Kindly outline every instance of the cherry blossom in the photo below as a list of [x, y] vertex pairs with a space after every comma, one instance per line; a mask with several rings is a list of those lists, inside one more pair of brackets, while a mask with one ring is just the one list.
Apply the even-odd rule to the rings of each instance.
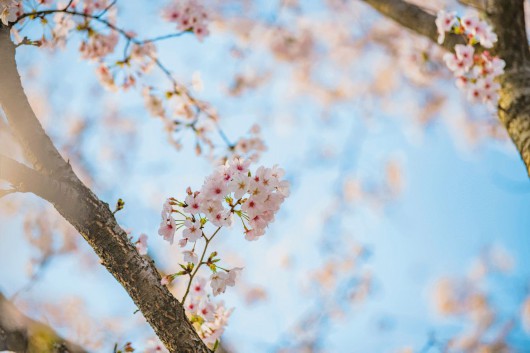
[[447, 12], [442, 10], [438, 12], [437, 17], [435, 21], [437, 27], [438, 35], [438, 43], [441, 44], [445, 41], [445, 33], [450, 32], [454, 25], [458, 23], [456, 16], [456, 12]]
[[151, 115], [162, 118], [165, 118], [165, 111], [162, 100], [157, 97], [158, 96], [153, 95], [151, 91], [152, 91], [150, 87], [146, 87], [142, 90], [142, 94], [144, 98], [144, 102], [147, 109]]
[[479, 41], [480, 45], [486, 48], [492, 48], [494, 43], [498, 40], [497, 36], [494, 32], [492, 27], [486, 22], [474, 16], [468, 16], [463, 16], [460, 22], [463, 29], [468, 32], [473, 36], [474, 40]]
[[163, 16], [167, 21], [176, 23], [179, 30], [193, 32], [200, 41], [209, 34], [208, 25], [208, 21], [209, 17], [204, 6], [201, 5], [198, 0], [184, 0], [182, 1], [175, 1], [166, 8], [163, 14]]
[[14, 22], [22, 13], [22, 2], [18, 0], [2, 0], [0, 3], [0, 20], [6, 27], [10, 22]]
[[141, 234], [138, 240], [135, 244], [137, 250], [140, 255], [146, 255], [148, 247], [147, 246], [147, 242], [148, 236], [145, 234]]
[[176, 229], [176, 224], [174, 219], [169, 215], [167, 218], [163, 218], [160, 225], [158, 232], [159, 235], [163, 236], [164, 240], [168, 241], [171, 245], [173, 242]]
[[218, 273], [213, 273], [210, 278], [210, 282], [214, 297], [226, 291], [226, 289], [228, 278], [228, 273], [224, 272], [216, 272]]
[[214, 296], [218, 295], [225, 292], [227, 286], [231, 287], [235, 286], [235, 281], [240, 272], [243, 268], [235, 268], [231, 270], [226, 272], [221, 272], [213, 273], [210, 278], [210, 282], [211, 286]]
[[115, 32], [111, 32], [109, 35], [105, 35], [98, 33], [89, 36], [88, 40], [82, 42], [79, 51], [81, 52], [82, 58], [90, 60], [100, 60], [105, 57], [109, 54], [113, 52], [118, 42], [119, 38]]
[[67, 36], [75, 27], [75, 23], [72, 18], [72, 17], [67, 14], [63, 13], [56, 13], [53, 18], [55, 24], [52, 30], [52, 35], [53, 41], [56, 45], [65, 44]]
[[116, 91], [117, 87], [115, 83], [114, 78], [109, 68], [106, 64], [102, 63], [96, 68], [96, 75], [103, 86], [108, 89], [112, 91]]
[[191, 250], [185, 250], [187, 251], [183, 251], [184, 259], [185, 262], [192, 263], [195, 265], [197, 265], [199, 260], [197, 254]]
[[214, 315], [215, 307], [211, 301], [207, 300], [202, 300], [199, 304], [198, 312], [205, 320], [210, 321], [214, 320], [215, 316]]
[[161, 285], [167, 285], [171, 283], [175, 277], [174, 275], [168, 275], [164, 276], [161, 280]]
[[187, 228], [183, 231], [183, 237], [188, 239], [188, 241], [194, 242], [200, 238], [202, 236], [201, 225], [200, 221], [197, 221], [193, 222], [188, 219], [184, 222], [184, 226]]
[[192, 296], [202, 296], [206, 294], [206, 279], [201, 277], [195, 280], [191, 287], [191, 292]]
[[206, 290], [206, 286], [207, 280], [202, 277], [197, 277], [193, 282], [190, 292], [190, 296], [185, 299], [184, 308], [187, 316], [192, 323], [198, 334], [209, 347], [213, 347], [220, 337], [228, 323], [228, 319], [233, 309], [226, 309], [223, 302], [214, 302], [211, 296]]

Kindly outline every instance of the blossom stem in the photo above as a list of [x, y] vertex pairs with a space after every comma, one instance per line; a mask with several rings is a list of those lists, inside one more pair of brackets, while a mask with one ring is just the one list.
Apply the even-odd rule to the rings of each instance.
[[191, 284], [195, 276], [200, 268], [204, 263], [203, 261], [207, 251], [208, 246], [210, 242], [215, 236], [219, 231], [222, 228], [220, 227], [219, 226], [209, 239], [203, 232], [203, 235], [205, 239], [205, 245], [199, 262], [197, 266], [194, 270], [190, 275], [190, 278], [187, 286], [186, 291], [181, 301], [182, 305], [184, 303], [190, 290]]

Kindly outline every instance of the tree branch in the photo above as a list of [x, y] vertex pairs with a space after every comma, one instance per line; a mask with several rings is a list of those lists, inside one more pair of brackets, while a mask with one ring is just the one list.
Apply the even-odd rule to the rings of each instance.
[[[530, 55], [526, 33], [524, 13], [524, 0], [460, 0], [464, 3], [482, 10], [487, 18], [493, 26], [499, 38], [493, 51], [496, 54], [506, 62], [505, 74], [498, 79], [501, 86], [498, 113], [499, 118], [509, 134], [526, 166], [527, 172], [530, 177]], [[360, 0], [371, 6], [385, 16], [397, 22], [407, 28], [436, 42], [437, 36], [435, 22], [435, 17], [417, 6], [401, 0]], [[447, 37], [442, 46], [446, 49], [452, 51], [456, 43], [464, 44], [463, 39], [458, 36], [452, 35]]]
[[54, 200], [61, 203], [68, 202], [68, 199], [75, 201], [73, 197], [67, 198], [66, 195], [72, 194], [73, 190], [69, 190], [65, 184], [62, 184], [57, 181], [30, 168], [29, 167], [1, 154], [0, 155], [0, 178], [9, 182], [13, 185], [18, 192], [31, 192], [44, 199], [50, 200]]
[[[428, 38], [437, 43], [438, 34], [435, 22], [436, 16], [427, 12], [418, 6], [401, 0], [360, 0], [376, 10], [383, 15], [393, 20], [404, 27]], [[455, 34], [447, 34], [442, 45], [447, 51], [453, 51], [456, 44], [464, 44], [466, 43], [463, 37]]]
[[482, 11], [485, 9], [486, 5], [486, 0], [456, 0], [460, 3], [466, 6], [472, 7], [478, 10]]
[[161, 278], [152, 260], [140, 255], [123, 230], [117, 223], [108, 205], [97, 198], [95, 194], [82, 183], [73, 172], [69, 164], [63, 160], [33, 113], [21, 86], [15, 60], [15, 45], [10, 41], [8, 30], [0, 28], [0, 76], [2, 80], [0, 87], [0, 104], [4, 110], [8, 119], [35, 170], [4, 156], [0, 156], [1, 167], [0, 176], [14, 184], [21, 191], [32, 192], [53, 204], [59, 213], [78, 230], [100, 258], [102, 263], [126, 290], [160, 339], [172, 353], [211, 353], [188, 321], [182, 306], [166, 287], [161, 285]]
[[34, 167], [38, 171], [48, 174], [54, 173], [63, 177], [74, 180], [75, 176], [69, 164], [65, 162], [45, 132], [35, 115], [25, 95], [18, 72], [16, 69], [15, 54], [15, 45], [10, 41], [10, 29], [0, 24], [0, 56], [2, 64], [0, 67], [0, 76], [2, 80], [0, 87], [0, 106], [5, 113], [14, 134], [23, 148], [27, 159]]
[[79, 346], [60, 337], [53, 329], [46, 325], [31, 319], [23, 314], [9, 301], [0, 292], [0, 351], [7, 350], [18, 353], [40, 353], [44, 352], [55, 353], [87, 353], [84, 349]]

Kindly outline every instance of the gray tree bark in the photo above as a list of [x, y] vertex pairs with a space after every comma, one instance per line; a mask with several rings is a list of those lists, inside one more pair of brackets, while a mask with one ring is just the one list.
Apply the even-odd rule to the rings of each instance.
[[83, 348], [62, 338], [51, 328], [45, 324], [36, 321], [29, 318], [23, 314], [8, 300], [0, 292], [0, 351], [8, 350], [17, 353], [87, 353]]

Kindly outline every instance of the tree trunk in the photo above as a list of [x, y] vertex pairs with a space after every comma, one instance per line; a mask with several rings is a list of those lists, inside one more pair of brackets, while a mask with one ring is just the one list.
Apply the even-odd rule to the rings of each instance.
[[161, 278], [152, 260], [147, 257], [140, 256], [122, 228], [118, 225], [108, 205], [102, 201], [78, 179], [68, 163], [64, 161], [35, 116], [25, 96], [15, 62], [15, 45], [11, 42], [8, 29], [4, 27], [0, 30], [0, 76], [2, 80], [0, 87], [0, 105], [4, 111], [9, 123], [24, 150], [29, 162], [33, 165], [34, 170], [5, 156], [0, 156], [0, 177], [9, 181], [20, 191], [31, 192], [49, 201], [65, 219], [73, 225], [91, 246], [100, 258], [102, 263], [124, 288], [170, 352], [179, 353], [209, 353], [210, 351], [198, 336], [185, 314], [183, 307], [165, 286], [160, 285]]

